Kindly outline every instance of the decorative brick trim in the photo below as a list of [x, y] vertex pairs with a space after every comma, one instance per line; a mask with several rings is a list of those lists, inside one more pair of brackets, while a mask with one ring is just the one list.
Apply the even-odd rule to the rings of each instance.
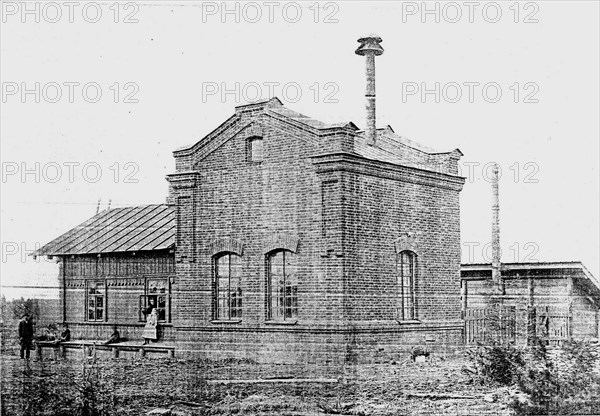
[[263, 127], [261, 124], [257, 123], [250, 123], [240, 134], [241, 137], [247, 139], [253, 137], [263, 137]]
[[269, 236], [265, 242], [263, 250], [265, 254], [278, 249], [284, 249], [296, 253], [298, 249], [299, 239], [295, 236], [284, 234], [278, 234], [280, 233]]
[[443, 173], [430, 171], [413, 167], [397, 165], [390, 163], [367, 159], [357, 155], [341, 152], [334, 154], [329, 154], [314, 156], [311, 158], [316, 168], [317, 173], [324, 173], [338, 171], [342, 171], [355, 173], [404, 182], [457, 191], [461, 191], [466, 178]]
[[401, 233], [400, 237], [394, 241], [395, 250], [398, 255], [400, 252], [408, 250], [413, 252], [419, 256], [420, 254], [419, 246], [416, 240], [416, 237], [412, 233], [408, 233], [404, 232], [406, 233]]
[[107, 286], [109, 287], [132, 286], [144, 286], [145, 284], [145, 279], [143, 278], [109, 278], [111, 277], [107, 278]]
[[83, 279], [71, 279], [66, 282], [65, 286], [71, 288], [81, 288], [85, 287], [85, 280]]
[[242, 241], [236, 239], [230, 238], [223, 238], [212, 241], [208, 246], [208, 250], [211, 256], [215, 255], [222, 252], [231, 252], [241, 256], [243, 255], [243, 251], [244, 245]]
[[167, 175], [167, 179], [175, 190], [192, 188], [196, 188], [195, 187], [200, 174], [196, 171], [189, 171], [185, 172]]

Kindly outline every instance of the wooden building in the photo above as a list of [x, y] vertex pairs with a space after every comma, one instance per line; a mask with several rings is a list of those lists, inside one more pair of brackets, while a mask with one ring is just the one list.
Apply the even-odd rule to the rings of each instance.
[[502, 285], [504, 294], [498, 295], [493, 285], [491, 264], [462, 264], [461, 269], [462, 308], [466, 321], [466, 342], [475, 342], [483, 329], [484, 310], [490, 305], [490, 299], [500, 299], [504, 308], [514, 312], [515, 324], [512, 335], [519, 344], [527, 343], [528, 331], [535, 331], [539, 337], [545, 338], [553, 345], [569, 339], [583, 339], [598, 338], [600, 327], [600, 282], [579, 262], [537, 262], [535, 263], [502, 263], [500, 268]]
[[175, 276], [174, 251], [175, 245], [175, 217], [172, 208], [166, 205], [150, 205], [138, 207], [105, 210], [39, 249], [35, 254], [56, 257], [60, 264], [59, 279], [61, 288], [59, 294], [62, 309], [60, 313], [62, 321], [69, 324], [72, 332], [78, 339], [100, 339], [107, 338], [116, 323], [123, 337], [130, 339], [140, 339], [145, 320], [140, 308], [147, 306], [149, 297], [154, 299], [158, 309], [163, 340], [173, 340], [171, 299], [172, 283]]

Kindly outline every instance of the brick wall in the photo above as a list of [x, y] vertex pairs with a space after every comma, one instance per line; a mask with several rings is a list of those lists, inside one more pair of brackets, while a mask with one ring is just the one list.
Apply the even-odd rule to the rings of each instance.
[[347, 209], [345, 225], [345, 254], [348, 258], [346, 275], [347, 295], [353, 297], [348, 302], [349, 307], [347, 313], [353, 320], [395, 320], [399, 296], [398, 283], [396, 241], [402, 235], [407, 233], [412, 236], [415, 245], [410, 249], [417, 254], [417, 270], [415, 278], [417, 311], [417, 317], [422, 320], [456, 321], [460, 319], [460, 308], [459, 219], [458, 191], [402, 181], [358, 174], [346, 174], [345, 178]]
[[[173, 312], [178, 346], [191, 354], [212, 354], [264, 360], [342, 360], [354, 354], [366, 356], [369, 349], [378, 350], [382, 344], [393, 350], [425, 342], [425, 333], [436, 333], [435, 342], [460, 343], [459, 203], [458, 197], [463, 181], [458, 177], [364, 159], [353, 153], [354, 131], [341, 129], [321, 131], [272, 114], [259, 107], [236, 108], [236, 114], [216, 130], [191, 148], [175, 152], [176, 172], [168, 177], [170, 188], [169, 202], [175, 206], [178, 224]], [[268, 322], [266, 257], [270, 250], [289, 247], [296, 253], [298, 264], [298, 320], [291, 326]], [[214, 255], [222, 251], [232, 251], [242, 256], [243, 318], [237, 322], [214, 322]], [[418, 256], [417, 290], [419, 323], [401, 327], [396, 320], [398, 289], [396, 268], [397, 242], [407, 232], [413, 236]], [[265, 159], [259, 164], [248, 160], [248, 140], [252, 137], [263, 137]]]

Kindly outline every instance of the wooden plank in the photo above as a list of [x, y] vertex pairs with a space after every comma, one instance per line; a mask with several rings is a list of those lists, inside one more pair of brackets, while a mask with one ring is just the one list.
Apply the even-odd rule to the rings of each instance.
[[207, 380], [207, 384], [254, 384], [277, 383], [338, 383], [338, 379], [324, 378], [317, 378], [313, 379], [305, 378], [276, 378], [274, 379], [258, 379], [236, 380]]

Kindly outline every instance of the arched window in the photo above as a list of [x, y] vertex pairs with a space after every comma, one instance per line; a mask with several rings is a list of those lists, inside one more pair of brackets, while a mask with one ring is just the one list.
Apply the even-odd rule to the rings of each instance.
[[398, 272], [399, 303], [398, 312], [398, 319], [403, 320], [413, 320], [417, 318], [415, 292], [416, 284], [415, 284], [417, 265], [417, 257], [415, 253], [411, 251], [405, 250], [398, 253], [398, 262], [397, 266]]
[[263, 148], [263, 139], [260, 137], [253, 137], [248, 139], [247, 146], [248, 146], [247, 151], [247, 159], [249, 162], [258, 163], [262, 162], [264, 157]]
[[214, 314], [214, 318], [223, 320], [240, 319], [242, 316], [242, 268], [241, 257], [233, 253], [222, 253], [214, 257], [215, 264], [214, 297], [215, 307]]
[[296, 268], [296, 255], [290, 251], [286, 250], [278, 250], [270, 253], [267, 257], [267, 317], [271, 320], [287, 320], [297, 318], [298, 312], [298, 286]]

